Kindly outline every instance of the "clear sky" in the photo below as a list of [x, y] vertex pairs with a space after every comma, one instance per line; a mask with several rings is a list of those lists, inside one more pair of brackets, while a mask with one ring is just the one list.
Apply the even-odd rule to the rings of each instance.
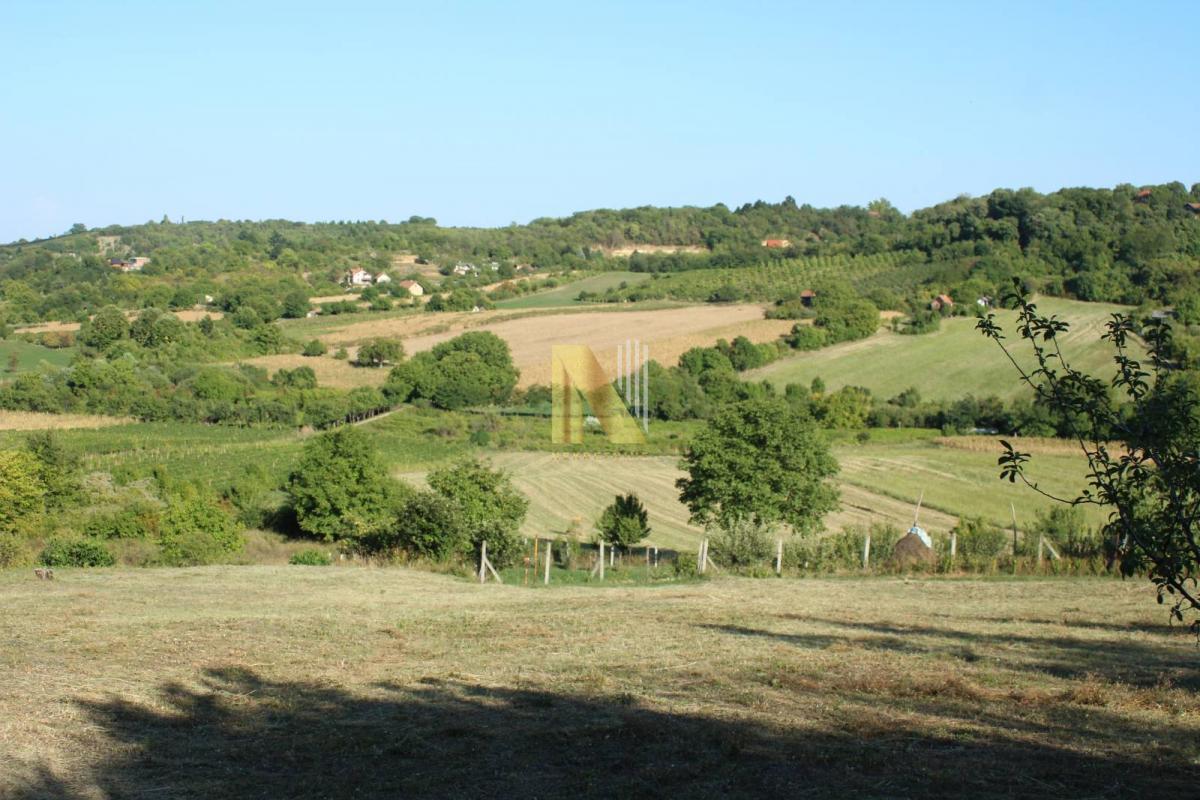
[[78, 221], [93, 226], [161, 219], [405, 219], [414, 213], [458, 225], [498, 225], [595, 207], [734, 204], [789, 195], [814, 205], [863, 204], [882, 195], [906, 211], [958, 195], [1008, 187], [1200, 181], [1200, 7], [1192, 0], [1173, 3], [1042, 2], [852, 3], [676, 2], [244, 2], [3, 0], [0, 9], [0, 241], [57, 234]]

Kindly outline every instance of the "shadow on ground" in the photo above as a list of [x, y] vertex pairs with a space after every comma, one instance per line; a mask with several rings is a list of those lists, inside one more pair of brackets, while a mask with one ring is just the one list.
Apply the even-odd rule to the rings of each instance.
[[63, 775], [45, 769], [25, 775], [11, 796], [14, 800], [82, 798], [305, 798], [642, 797], [703, 798], [754, 797], [984, 797], [1067, 796], [1109, 797], [1160, 794], [1183, 796], [1195, 787], [1193, 770], [1167, 757], [1155, 763], [1118, 747], [1085, 753], [1031, 740], [1021, 730], [1000, 728], [966, 737], [907, 728], [893, 717], [862, 710], [844, 724], [792, 725], [782, 731], [742, 720], [665, 713], [628, 698], [571, 696], [532, 689], [485, 688], [465, 683], [429, 680], [411, 687], [375, 686], [360, 694], [330, 685], [270, 681], [244, 669], [210, 670], [198, 687], [166, 686], [152, 707], [114, 698], [85, 704], [90, 724], [79, 745], [97, 754], [94, 762]]

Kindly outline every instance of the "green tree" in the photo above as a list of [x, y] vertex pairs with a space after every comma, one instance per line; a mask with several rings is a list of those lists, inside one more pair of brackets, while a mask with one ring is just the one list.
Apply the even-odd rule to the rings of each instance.
[[313, 339], [306, 344], [301, 355], [308, 357], [317, 357], [326, 354], [327, 350], [327, 346], [320, 339]]
[[356, 426], [343, 426], [311, 439], [305, 446], [300, 461], [289, 477], [287, 489], [301, 531], [328, 540], [369, 538], [390, 524], [403, 492], [400, 486], [390, 479], [377, 447], [368, 435]]
[[305, 318], [310, 308], [308, 296], [304, 290], [300, 289], [295, 289], [286, 294], [282, 302], [282, 316], [291, 319], [301, 319]]
[[33, 454], [25, 451], [0, 450], [0, 531], [11, 531], [23, 520], [42, 508], [45, 489], [41, 479], [42, 466]]
[[169, 498], [167, 508], [160, 519], [160, 536], [161, 556], [164, 563], [175, 566], [198, 565], [216, 563], [243, 549], [244, 541], [241, 529], [234, 518], [213, 498], [202, 494], [197, 488], [186, 486], [177, 494]]
[[777, 397], [762, 397], [735, 403], [721, 408], [692, 440], [680, 465], [689, 475], [677, 481], [681, 501], [690, 509], [692, 521], [705, 526], [715, 524], [725, 529], [746, 520], [763, 527], [783, 522], [802, 534], [819, 529], [823, 516], [837, 506], [837, 491], [826, 482], [838, 468], [812, 417]]
[[399, 547], [413, 554], [438, 560], [444, 560], [465, 549], [467, 539], [462, 515], [451, 500], [435, 491], [415, 492], [403, 505], [393, 524], [374, 538], [372, 544], [374, 549], [385, 550], [395, 547]]
[[498, 566], [512, 563], [519, 555], [521, 547], [518, 533], [528, 507], [528, 499], [513, 486], [510, 475], [502, 470], [497, 470], [478, 460], [468, 459], [430, 473], [427, 480], [432, 489], [452, 503], [461, 517], [467, 546], [476, 550], [483, 541], [488, 541], [489, 559]]
[[395, 339], [377, 338], [360, 346], [356, 358], [356, 364], [360, 366], [379, 368], [386, 365], [399, 363], [404, 357], [404, 351], [402, 343]]
[[617, 495], [612, 503], [604, 509], [596, 525], [601, 538], [607, 543], [620, 547], [631, 547], [649, 536], [651, 532], [648, 522], [648, 512], [636, 494], [631, 493], [624, 495]]
[[129, 325], [123, 312], [114, 306], [106, 306], [81, 327], [79, 341], [86, 346], [103, 351], [115, 342], [128, 336], [129, 332]]
[[[1196, 454], [1200, 449], [1200, 376], [1173, 357], [1173, 332], [1166, 320], [1153, 320], [1140, 331], [1147, 350], [1146, 363], [1132, 358], [1128, 344], [1137, 327], [1134, 318], [1115, 313], [1103, 338], [1114, 346], [1115, 374], [1108, 382], [1074, 368], [1059, 344], [1070, 327], [1064, 321], [1041, 313], [1019, 280], [1014, 280], [1014, 288], [1003, 301], [1017, 310], [1017, 330], [1033, 354], [1035, 366], [1031, 369], [1021, 367], [992, 313], [978, 322], [978, 329], [997, 344], [1035, 396], [1061, 418], [1087, 459], [1089, 489], [1074, 497], [1055, 497], [1025, 475], [1030, 455], [1001, 440], [1000, 477], [1014, 483], [1019, 480], [1037, 492], [1073, 506], [1098, 504], [1111, 512], [1104, 530], [1124, 575], [1147, 574], [1156, 588], [1159, 603], [1169, 603], [1172, 618], [1181, 621], [1191, 615], [1190, 627], [1200, 635], [1200, 537], [1196, 509], [1200, 507], [1200, 478]], [[1113, 389], [1125, 396], [1123, 405], [1112, 397]]]
[[58, 434], [49, 430], [30, 433], [26, 438], [26, 449], [36, 459], [38, 467], [38, 478], [44, 490], [44, 501], [47, 509], [56, 510], [64, 508], [80, 495], [80, 461], [78, 456], [64, 447]]

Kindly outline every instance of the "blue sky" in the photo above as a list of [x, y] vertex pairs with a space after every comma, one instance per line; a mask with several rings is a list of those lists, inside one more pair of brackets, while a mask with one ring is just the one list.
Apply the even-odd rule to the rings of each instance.
[[863, 204], [882, 195], [906, 211], [961, 194], [981, 194], [999, 187], [1200, 181], [1200, 60], [1194, 52], [1200, 9], [1195, 3], [992, 3], [422, 2], [74, 2], [6, 0], [0, 7], [0, 241], [59, 233], [78, 221], [93, 226], [161, 219], [404, 219], [416, 213], [445, 224], [498, 225], [597, 207], [730, 204], [791, 196], [814, 205]]

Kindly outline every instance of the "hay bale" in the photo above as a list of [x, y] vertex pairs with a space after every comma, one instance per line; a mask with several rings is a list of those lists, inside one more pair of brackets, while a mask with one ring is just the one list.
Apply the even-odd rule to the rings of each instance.
[[899, 570], [933, 568], [937, 565], [938, 559], [935, 551], [926, 545], [916, 533], [908, 533], [896, 543], [889, 561], [889, 566]]

